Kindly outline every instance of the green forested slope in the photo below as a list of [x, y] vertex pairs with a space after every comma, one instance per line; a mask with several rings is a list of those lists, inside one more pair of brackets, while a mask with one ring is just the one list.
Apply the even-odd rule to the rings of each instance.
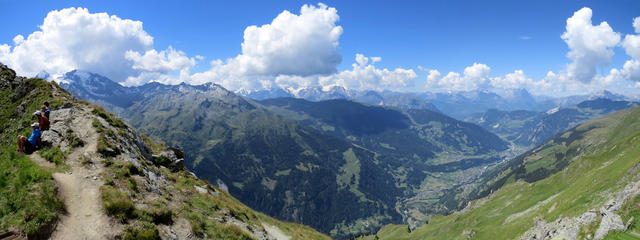
[[429, 214], [445, 210], [428, 207], [438, 204], [433, 195], [428, 203], [422, 199], [406, 202], [401, 200], [419, 195], [428, 184], [435, 184], [442, 189], [449, 188], [478, 174], [485, 165], [499, 160], [499, 153], [507, 148], [507, 142], [475, 125], [461, 122], [438, 113], [425, 110], [402, 111], [397, 109], [366, 105], [346, 100], [337, 100], [314, 103], [298, 99], [279, 99], [275, 102], [257, 103], [235, 95], [219, 86], [212, 85], [147, 86], [146, 92], [153, 92], [126, 109], [123, 115], [142, 131], [194, 154], [187, 156], [186, 165], [199, 176], [212, 182], [224, 181], [232, 194], [250, 206], [282, 219], [308, 224], [335, 237], [345, 237], [374, 232], [384, 224], [401, 222], [402, 218], [425, 209], [434, 209]]

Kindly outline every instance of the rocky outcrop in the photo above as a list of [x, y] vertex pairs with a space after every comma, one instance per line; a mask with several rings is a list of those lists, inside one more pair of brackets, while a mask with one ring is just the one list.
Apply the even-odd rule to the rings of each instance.
[[535, 227], [526, 232], [520, 239], [576, 239], [581, 227], [589, 224], [597, 219], [598, 214], [594, 211], [589, 211], [576, 218], [560, 218], [552, 222], [547, 222], [542, 219], [537, 217], [534, 219]]
[[619, 230], [623, 231], [627, 229], [626, 228], [625, 224], [622, 222], [622, 218], [618, 215], [614, 213], [603, 213], [602, 219], [598, 228], [594, 236], [594, 239], [603, 239], [607, 234], [610, 230]]
[[640, 181], [628, 183], [624, 190], [608, 195], [612, 197], [598, 209], [592, 209], [584, 213], [580, 216], [572, 218], [567, 217], [559, 218], [555, 221], [551, 222], [547, 222], [540, 218], [535, 218], [533, 227], [520, 237], [521, 240], [528, 239], [577, 239], [579, 233], [582, 227], [599, 221], [599, 226], [592, 239], [598, 240], [602, 239], [612, 230], [616, 230], [625, 231], [629, 224], [624, 224], [622, 218], [616, 213], [626, 201], [631, 199], [640, 193]]
[[155, 163], [166, 167], [175, 171], [184, 169], [183, 163], [184, 161], [184, 153], [178, 149], [174, 148], [168, 148], [168, 150], [163, 152], [159, 154], [152, 155], [152, 159]]

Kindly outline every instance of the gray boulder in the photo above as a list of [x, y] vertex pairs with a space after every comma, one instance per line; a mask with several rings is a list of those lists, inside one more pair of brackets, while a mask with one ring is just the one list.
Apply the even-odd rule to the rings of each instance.
[[60, 145], [61, 141], [62, 143], [62, 138], [59, 134], [54, 131], [53, 131], [47, 130], [49, 131], [43, 131], [41, 136], [41, 140], [44, 146], [45, 145], [55, 146]]

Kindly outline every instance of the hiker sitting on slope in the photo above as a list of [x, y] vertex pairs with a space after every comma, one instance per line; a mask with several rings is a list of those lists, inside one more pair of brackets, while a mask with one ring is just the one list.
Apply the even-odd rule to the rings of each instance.
[[28, 139], [20, 134], [17, 138], [18, 146], [18, 153], [24, 152], [28, 154], [29, 154], [36, 150], [40, 144], [41, 131], [39, 129], [40, 126], [39, 123], [34, 123], [30, 126], [32, 126], [32, 131], [30, 136]]
[[44, 116], [43, 115], [41, 111], [37, 111], [33, 114], [37, 116], [40, 128], [41, 131], [48, 130], [50, 125], [50, 122], [48, 118]]
[[51, 111], [50, 105], [48, 101], [45, 101], [43, 104], [42, 112], [43, 112], [45, 117], [48, 119], [50, 118], [50, 109]]

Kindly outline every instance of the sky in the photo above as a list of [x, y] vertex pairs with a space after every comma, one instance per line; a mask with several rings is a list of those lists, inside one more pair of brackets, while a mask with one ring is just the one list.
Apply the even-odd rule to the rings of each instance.
[[341, 86], [352, 89], [421, 92], [488, 90], [499, 92], [523, 87], [535, 94], [562, 96], [607, 90], [637, 96], [640, 92], [640, 17], [640, 2], [631, 0], [607, 1], [326, 1], [319, 2], [293, 1], [31, 1], [0, 0], [3, 11], [0, 17], [4, 29], [0, 33], [0, 61], [26, 76], [33, 76], [43, 70], [57, 77], [76, 68], [104, 75], [124, 85], [138, 85], [153, 81], [174, 84], [185, 82], [196, 84], [215, 82], [231, 90], [245, 89], [252, 90], [278, 87], [295, 89], [312, 86]]

